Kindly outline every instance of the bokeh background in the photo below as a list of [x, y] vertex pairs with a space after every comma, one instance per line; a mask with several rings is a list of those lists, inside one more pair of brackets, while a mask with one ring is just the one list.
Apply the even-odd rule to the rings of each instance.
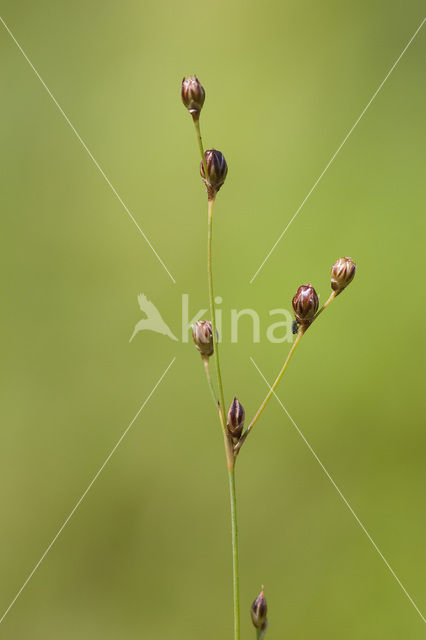
[[[5, 30], [0, 27], [1, 75], [1, 270], [2, 274], [0, 502], [0, 614], [6, 608], [173, 357], [174, 364], [0, 627], [0, 637], [10, 640], [232, 638], [232, 593], [228, 492], [221, 436], [198, 356], [191, 344], [146, 332], [128, 340], [141, 315], [136, 298], [141, 291], [153, 300], [176, 334], [181, 335], [181, 293], [188, 293], [193, 312], [207, 304], [205, 265], [206, 201], [198, 173], [199, 158], [191, 120], [179, 100], [181, 76], [197, 72], [208, 92], [201, 121], [206, 145], [224, 151], [230, 172], [217, 201], [215, 227], [216, 286], [224, 316], [222, 359], [227, 400], [236, 393], [251, 416], [267, 390], [248, 357], [252, 356], [270, 380], [277, 372], [289, 345], [271, 345], [265, 338], [269, 309], [288, 307], [297, 286], [311, 280], [325, 300], [329, 290], [329, 268], [336, 258], [349, 254], [359, 263], [356, 279], [305, 338], [279, 390], [279, 396], [417, 604], [424, 612], [424, 524], [423, 257], [425, 57], [426, 34], [423, 28], [253, 284], [249, 280], [424, 17], [422, 2], [223, 2], [75, 2], [3, 0], [0, 13], [176, 279], [173, 284]], [[241, 551], [242, 638], [254, 638], [248, 607], [264, 583], [270, 611], [268, 639], [421, 639], [425, 625], [276, 401], [271, 403], [238, 461], [238, 486]], [[229, 343], [229, 309], [258, 309], [262, 323], [262, 341], [253, 345], [250, 323], [242, 320], [239, 344]]]

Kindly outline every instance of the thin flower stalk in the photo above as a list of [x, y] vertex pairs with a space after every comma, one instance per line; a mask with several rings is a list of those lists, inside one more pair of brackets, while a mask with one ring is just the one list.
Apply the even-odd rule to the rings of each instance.
[[212, 260], [212, 247], [213, 213], [215, 198], [208, 199], [208, 256], [207, 265], [208, 271], [209, 293], [210, 313], [212, 320], [213, 330], [214, 352], [219, 391], [220, 407], [219, 412], [224, 439], [225, 451], [227, 461], [230, 496], [231, 512], [232, 551], [233, 565], [233, 590], [234, 612], [234, 640], [240, 640], [240, 615], [239, 592], [239, 560], [237, 508], [237, 504], [235, 480], [235, 459], [232, 440], [227, 430], [224, 416], [225, 404], [220, 364], [218, 337], [216, 332], [216, 328], [213, 275]]
[[212, 382], [209, 363], [209, 358], [205, 356], [202, 356], [202, 360], [203, 362], [209, 389], [211, 393], [215, 406], [218, 406], [218, 402], [215, 390]]
[[234, 453], [236, 457], [251, 431], [258, 420], [269, 401], [282, 378], [294, 353], [302, 338], [306, 330], [302, 327], [300, 327], [295, 340], [291, 348], [279, 373], [274, 382], [250, 423], [246, 430], [234, 448]]
[[239, 598], [240, 588], [239, 565], [239, 537], [238, 530], [237, 507], [236, 489], [235, 480], [235, 467], [228, 470], [228, 475], [230, 494], [231, 513], [232, 535], [233, 578], [233, 591], [234, 613], [234, 640], [240, 640], [240, 603]]
[[204, 171], [206, 176], [208, 176], [208, 172], [207, 167], [204, 151], [200, 127], [199, 118], [196, 118], [198, 119], [193, 118], [197, 139], [201, 156], [201, 161], [203, 164]]
[[237, 456], [242, 446], [274, 393], [284, 374], [293, 355], [303, 336], [307, 330], [318, 317], [338, 295], [336, 291], [332, 291], [332, 292], [327, 300], [317, 312], [312, 320], [307, 326], [301, 325], [298, 330], [295, 340], [289, 352], [279, 373], [264, 399], [255, 414], [249, 425], [239, 441], [234, 448], [234, 454]]
[[[234, 607], [234, 640], [240, 640], [239, 574], [237, 509], [235, 479], [235, 459], [232, 438], [228, 432], [225, 419], [225, 403], [221, 371], [215, 308], [213, 279], [212, 256], [213, 211], [216, 194], [222, 185], [226, 175], [227, 169], [226, 162], [222, 155], [214, 150], [204, 152], [199, 119], [205, 96], [204, 89], [196, 77], [182, 80], [182, 101], [192, 116], [201, 157], [201, 175], [207, 189], [208, 199], [208, 241], [207, 262], [210, 314], [212, 326], [213, 350], [215, 360], [219, 394], [219, 402], [217, 402], [211, 378], [209, 364], [209, 356], [203, 358], [204, 367], [211, 393], [217, 403], [223, 435], [227, 463], [230, 494], [232, 533], [233, 579]], [[209, 172], [209, 162], [213, 170]]]
[[[215, 198], [208, 201], [208, 238], [207, 261], [209, 296], [209, 303], [211, 320], [213, 328], [213, 334], [214, 354], [219, 393], [219, 399], [221, 407], [222, 425], [223, 433], [227, 436], [226, 426], [224, 418], [225, 404], [223, 387], [220, 363], [220, 350], [216, 325], [216, 313], [214, 295], [213, 270], [212, 261], [212, 247], [213, 225], [213, 211]], [[233, 458], [229, 468], [233, 466]], [[229, 465], [230, 460], [227, 461]]]

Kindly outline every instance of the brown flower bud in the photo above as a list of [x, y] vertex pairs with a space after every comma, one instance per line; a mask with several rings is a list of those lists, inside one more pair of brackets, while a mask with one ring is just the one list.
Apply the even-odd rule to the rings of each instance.
[[196, 347], [202, 356], [209, 357], [214, 353], [213, 332], [212, 323], [209, 321], [198, 321], [192, 327], [192, 333], [194, 342]]
[[243, 407], [235, 396], [230, 406], [228, 411], [227, 422], [227, 428], [230, 435], [232, 436], [233, 440], [238, 441], [240, 438], [243, 430], [245, 417], [245, 411]]
[[319, 304], [319, 300], [315, 290], [309, 282], [307, 285], [303, 285], [299, 287], [292, 301], [292, 304], [296, 320], [299, 325], [305, 326], [309, 326], [318, 310]]
[[266, 631], [267, 623], [267, 604], [264, 595], [264, 588], [263, 586], [260, 593], [257, 597], [252, 604], [251, 609], [251, 616], [253, 624], [255, 628], [264, 632]]
[[338, 296], [343, 290], [348, 286], [355, 276], [356, 266], [355, 262], [350, 257], [345, 257], [337, 260], [334, 264], [331, 271], [331, 286]]
[[182, 99], [183, 103], [195, 120], [198, 119], [205, 100], [205, 92], [197, 77], [193, 76], [194, 77], [183, 78], [181, 92]]
[[208, 176], [206, 179], [203, 162], [200, 166], [200, 174], [206, 186], [209, 200], [213, 199], [224, 183], [228, 170], [226, 161], [222, 153], [214, 149], [205, 151], [205, 158]]

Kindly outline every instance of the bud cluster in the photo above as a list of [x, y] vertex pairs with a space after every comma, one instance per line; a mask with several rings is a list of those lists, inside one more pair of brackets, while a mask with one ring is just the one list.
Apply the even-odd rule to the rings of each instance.
[[244, 426], [245, 415], [245, 411], [243, 407], [235, 396], [229, 408], [227, 418], [227, 427], [229, 435], [231, 436], [234, 444], [238, 442], [241, 437]]
[[[231, 483], [231, 497], [234, 551], [237, 546], [236, 533], [236, 521], [234, 471], [236, 458], [248, 435], [282, 376], [298, 342], [306, 330], [331, 301], [347, 287], [355, 276], [356, 264], [350, 257], [337, 259], [331, 270], [331, 283], [332, 293], [319, 310], [319, 298], [315, 289], [310, 283], [300, 286], [292, 300], [295, 319], [292, 325], [292, 332], [298, 335], [279, 374], [264, 401], [248, 427], [244, 433], [245, 411], [238, 399], [234, 397], [227, 414], [226, 429], [224, 425], [224, 402], [218, 353], [215, 354], [220, 399], [218, 403], [211, 380], [208, 358], [213, 355], [215, 347], [213, 323], [209, 321], [198, 321], [192, 326], [193, 341], [202, 358], [212, 393], [218, 407], [221, 423], [225, 431], [225, 446]], [[192, 116], [202, 159], [200, 170], [201, 177], [206, 187], [209, 203], [209, 264], [210, 305], [212, 317], [215, 318], [211, 260], [211, 232], [213, 201], [226, 180], [228, 168], [224, 155], [216, 149], [204, 150], [201, 134], [199, 118], [205, 101], [205, 92], [197, 77], [183, 78], [181, 92], [183, 104]], [[262, 640], [268, 627], [267, 612], [267, 605], [263, 587], [251, 606], [251, 620], [257, 631], [257, 640]], [[236, 577], [234, 564], [234, 578]]]
[[[225, 159], [222, 153], [214, 149], [204, 151], [204, 160], [201, 164], [200, 171], [202, 179], [206, 186], [208, 199], [212, 201], [224, 183], [228, 169]], [[203, 87], [196, 76], [191, 76], [187, 78], [183, 78], [181, 92], [182, 102], [192, 116], [196, 127], [200, 147], [202, 150], [202, 143], [199, 122], [200, 114], [204, 104], [205, 98], [205, 91]]]

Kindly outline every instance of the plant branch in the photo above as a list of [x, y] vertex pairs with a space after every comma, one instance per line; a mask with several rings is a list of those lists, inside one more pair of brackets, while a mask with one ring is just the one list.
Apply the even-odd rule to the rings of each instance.
[[225, 450], [227, 462], [230, 493], [232, 536], [233, 578], [234, 620], [234, 640], [240, 640], [240, 617], [239, 594], [239, 570], [238, 547], [237, 509], [236, 500], [235, 477], [235, 459], [232, 440], [227, 430], [224, 412], [225, 408], [225, 404], [221, 372], [219, 346], [216, 325], [212, 261], [212, 231], [214, 199], [208, 199], [208, 274], [210, 311], [213, 334], [214, 355], [215, 359], [220, 401], [218, 404], [219, 414], [223, 433]]
[[237, 444], [234, 448], [234, 455], [237, 456], [241, 448], [252, 429], [255, 423], [256, 423], [273, 394], [281, 379], [301, 339], [307, 330], [318, 317], [336, 297], [339, 294], [335, 291], [332, 292], [327, 300], [322, 306], [317, 313], [310, 324], [306, 326], [300, 325], [296, 338], [278, 375], [249, 425]]
[[[235, 459], [232, 440], [227, 430], [225, 415], [225, 403], [220, 363], [220, 359], [215, 309], [212, 261], [212, 235], [213, 211], [215, 198], [208, 198], [208, 240], [207, 263], [209, 294], [209, 303], [212, 326], [214, 353], [219, 395], [218, 403], [211, 378], [208, 358], [203, 358], [204, 367], [211, 393], [217, 406], [223, 434], [225, 451], [227, 463], [230, 494], [232, 533], [233, 581], [234, 607], [234, 640], [240, 640], [240, 617], [239, 594], [239, 574], [238, 541], [237, 512], [235, 480]], [[205, 178], [207, 182], [209, 177], [202, 140], [198, 114], [197, 118], [193, 117]]]
[[210, 391], [216, 407], [220, 403], [218, 402], [215, 390], [212, 381], [210, 372], [209, 361], [209, 357], [205, 356], [201, 356], [204, 366], [204, 368]]
[[227, 458], [228, 470], [232, 469], [234, 465], [234, 457], [232, 441], [227, 431], [224, 412], [225, 410], [225, 404], [220, 363], [220, 357], [217, 331], [216, 328], [216, 321], [213, 278], [212, 261], [212, 228], [213, 210], [215, 199], [208, 200], [208, 270], [209, 292], [209, 299], [210, 311], [213, 333], [214, 354], [218, 384], [219, 394], [219, 404], [220, 408], [219, 413], [223, 432], [226, 456]]
[[332, 291], [332, 292], [327, 300], [318, 311], [314, 318], [312, 322], [316, 320], [318, 317], [327, 307], [337, 296], [339, 294], [335, 291]]
[[280, 371], [273, 384], [249, 425], [237, 444], [234, 449], [234, 454], [238, 455], [239, 451], [268, 403], [280, 381], [297, 347], [306, 331], [306, 327], [301, 326], [294, 342]]
[[200, 151], [202, 164], [203, 164], [204, 172], [206, 178], [208, 181], [208, 174], [206, 161], [204, 151], [199, 121], [199, 113], [196, 118], [193, 115], [193, 120], [196, 132], [197, 139]]

